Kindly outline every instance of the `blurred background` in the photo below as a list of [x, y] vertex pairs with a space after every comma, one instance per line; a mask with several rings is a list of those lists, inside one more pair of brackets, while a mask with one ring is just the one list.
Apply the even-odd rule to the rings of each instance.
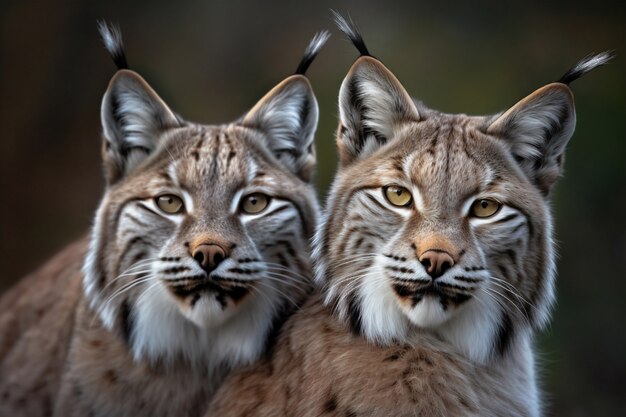
[[101, 1], [5, 0], [0, 3], [1, 46], [0, 65], [0, 167], [1, 193], [0, 292], [38, 266], [66, 244], [86, 233], [104, 187], [101, 173], [99, 102], [115, 69], [96, 33], [96, 19], [105, 18], [122, 25], [130, 66], [145, 77], [173, 109], [189, 120], [217, 124], [237, 118], [278, 82], [294, 71], [304, 48], [315, 31], [329, 28], [335, 35], [308, 72], [321, 107], [317, 143], [319, 166], [316, 183], [323, 199], [335, 169], [334, 136], [338, 87], [357, 53], [334, 29], [328, 8], [350, 14], [358, 24], [371, 51], [393, 71], [411, 94], [437, 110], [484, 115], [505, 109], [535, 89], [557, 78], [587, 53], [615, 48], [617, 56], [611, 65], [597, 70], [574, 83], [579, 125], [568, 150], [565, 176], [558, 185], [553, 199], [559, 255], [558, 302], [551, 327], [539, 337], [540, 367], [550, 416], [625, 416], [626, 410], [626, 14], [623, 2], [587, 1], [515, 2], [466, 2], [384, 1], [305, 2], [283, 1]]

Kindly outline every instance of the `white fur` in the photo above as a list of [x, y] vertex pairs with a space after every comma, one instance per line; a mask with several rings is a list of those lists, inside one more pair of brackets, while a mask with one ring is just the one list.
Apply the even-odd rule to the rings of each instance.
[[116, 56], [122, 54], [123, 50], [123, 42], [121, 30], [116, 26], [112, 24], [108, 24], [104, 21], [98, 21], [98, 29], [105, 47], [111, 56]]
[[98, 283], [100, 275], [97, 263], [97, 255], [98, 247], [101, 243], [102, 237], [100, 232], [102, 227], [102, 220], [105, 209], [108, 203], [106, 194], [97, 211], [92, 229], [92, 236], [87, 254], [83, 266], [83, 287], [91, 308], [97, 311], [104, 325], [110, 330], [113, 326], [115, 318], [115, 310], [110, 304], [103, 306], [104, 298], [98, 287]]
[[549, 206], [546, 205], [544, 209], [545, 229], [545, 237], [548, 241], [546, 246], [546, 257], [547, 261], [545, 270], [543, 272], [545, 278], [544, 282], [546, 285], [540, 293], [535, 306], [536, 320], [536, 324], [539, 329], [545, 328], [548, 324], [555, 301], [556, 262], [555, 245], [553, 234], [553, 221]]
[[476, 291], [473, 299], [469, 300], [447, 321], [435, 330], [443, 339], [447, 341], [466, 357], [471, 360], [478, 363], [486, 363], [493, 351], [493, 341], [498, 330], [498, 325], [501, 319], [501, 313], [498, 304], [483, 291]]
[[311, 56], [316, 56], [329, 39], [331, 35], [329, 31], [324, 30], [315, 34], [305, 50], [304, 57]]
[[[195, 323], [184, 316], [163, 285], [158, 285], [148, 288], [139, 298], [134, 310], [135, 325], [132, 341], [132, 351], [136, 359], [163, 360], [167, 363], [171, 363], [176, 359], [181, 357], [198, 366], [207, 366], [212, 369], [225, 364], [229, 365], [250, 363], [258, 357], [264, 347], [263, 343], [259, 343], [266, 335], [279, 300], [277, 294], [263, 286], [257, 289], [265, 296], [252, 297], [233, 315], [218, 322]], [[209, 313], [216, 312], [215, 307], [209, 300], [199, 301], [199, 307]]]
[[581, 76], [597, 67], [607, 64], [613, 57], [612, 52], [606, 51], [601, 53], [593, 55], [588, 56], [577, 63], [569, 72], [580, 73]]
[[399, 308], [397, 298], [393, 292], [389, 281], [379, 263], [375, 263], [368, 271], [363, 271], [361, 278], [362, 282], [359, 292], [359, 298], [361, 309], [361, 315], [363, 332], [367, 339], [379, 342], [383, 344], [389, 344], [395, 341], [401, 341], [406, 340], [408, 329], [408, 324], [406, 318]]

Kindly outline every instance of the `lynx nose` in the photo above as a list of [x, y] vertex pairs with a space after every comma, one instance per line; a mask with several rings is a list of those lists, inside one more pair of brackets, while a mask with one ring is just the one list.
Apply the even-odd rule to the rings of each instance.
[[432, 249], [424, 252], [419, 258], [419, 260], [426, 270], [429, 275], [434, 279], [438, 278], [454, 265], [454, 261], [452, 257], [447, 251]]
[[192, 251], [192, 256], [206, 272], [211, 272], [228, 256], [227, 252], [220, 246], [216, 244], [200, 244]]

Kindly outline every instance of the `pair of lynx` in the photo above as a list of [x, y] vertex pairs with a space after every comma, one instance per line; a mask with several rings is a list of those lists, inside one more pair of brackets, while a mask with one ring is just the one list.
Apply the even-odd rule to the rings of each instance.
[[[370, 54], [353, 25], [337, 15], [338, 26], [362, 53], [344, 79], [339, 95], [340, 126], [336, 135], [340, 164], [321, 223], [311, 177], [315, 162], [313, 140], [318, 118], [317, 103], [305, 72], [329, 36], [325, 31], [312, 40], [295, 74], [282, 81], [238, 121], [214, 127], [186, 122], [171, 110], [137, 73], [121, 68], [113, 78], [102, 102], [103, 154], [108, 185], [89, 239], [73, 244], [40, 270], [19, 283], [0, 300], [0, 414], [15, 416], [205, 416], [536, 416], [542, 414], [532, 352], [532, 332], [546, 324], [554, 297], [554, 258], [548, 197], [563, 165], [563, 151], [575, 128], [574, 98], [567, 84], [610, 58], [606, 53], [582, 60], [559, 81], [540, 88], [503, 113], [483, 118], [439, 113], [413, 100], [393, 74]], [[127, 67], [119, 33], [104, 24], [100, 31], [119, 68]]]

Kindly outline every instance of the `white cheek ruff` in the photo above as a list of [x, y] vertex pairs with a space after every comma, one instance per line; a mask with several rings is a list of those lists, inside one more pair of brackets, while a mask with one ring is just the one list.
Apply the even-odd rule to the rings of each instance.
[[399, 308], [398, 301], [392, 290], [389, 279], [384, 273], [378, 262], [375, 262], [373, 266], [360, 277], [361, 281], [359, 289], [360, 308], [362, 329], [364, 334], [368, 339], [385, 344], [391, 343], [395, 341], [404, 341], [407, 333], [407, 324], [406, 319]]
[[495, 341], [502, 316], [498, 303], [484, 291], [479, 291], [474, 294], [473, 299], [467, 301], [455, 315], [435, 331], [453, 345], [469, 359], [479, 363], [486, 363], [493, 353]]
[[83, 289], [86, 296], [89, 301], [89, 307], [97, 311], [105, 327], [110, 330], [113, 328], [115, 317], [115, 311], [112, 306], [108, 305], [103, 306], [104, 298], [100, 291], [99, 284], [101, 271], [99, 271], [98, 260], [98, 249], [103, 238], [100, 233], [102, 228], [102, 220], [104, 209], [108, 204], [108, 196], [105, 195], [96, 213], [89, 247], [82, 270], [84, 275], [83, 282]]
[[258, 358], [264, 347], [264, 341], [281, 300], [276, 293], [262, 287], [257, 290], [263, 295], [255, 295], [237, 308], [227, 307], [223, 310], [212, 293], [206, 294], [188, 311], [183, 311], [161, 282], [147, 288], [138, 299], [134, 307], [132, 317], [134, 324], [131, 342], [132, 349], [135, 360], [163, 361], [167, 364], [172, 364], [179, 358], [198, 366], [208, 367], [210, 372], [216, 371], [222, 365], [232, 366], [250, 363]]

